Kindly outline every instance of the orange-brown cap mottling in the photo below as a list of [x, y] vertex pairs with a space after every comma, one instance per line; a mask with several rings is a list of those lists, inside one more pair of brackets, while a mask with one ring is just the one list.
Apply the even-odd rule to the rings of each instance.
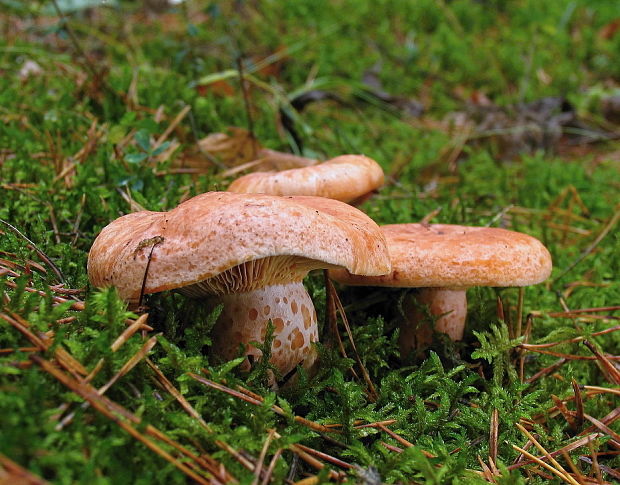
[[525, 234], [497, 228], [434, 224], [426, 225], [412, 223], [381, 226], [386, 237], [392, 262], [392, 272], [383, 276], [373, 277], [362, 277], [348, 274], [345, 270], [330, 270], [330, 277], [345, 284], [402, 287], [436, 287], [465, 288], [475, 286], [493, 286], [497, 287], [524, 286], [540, 283], [550, 276], [552, 266], [551, 257], [547, 249], [535, 238]]
[[282, 197], [253, 194], [239, 194], [224, 192], [211, 192], [196, 196], [167, 212], [143, 211], [122, 216], [104, 228], [96, 239], [89, 254], [88, 269], [90, 282], [97, 287], [116, 286], [124, 299], [134, 300], [139, 297], [149, 257], [150, 261], [144, 292], [149, 293], [178, 288], [205, 280], [246, 262], [278, 256], [295, 256], [321, 263], [311, 267], [343, 267], [354, 274], [378, 275], [388, 273], [390, 266], [385, 239], [377, 225], [361, 211], [336, 200], [310, 197]]
[[317, 165], [275, 172], [258, 172], [245, 175], [234, 181], [230, 185], [228, 191], [239, 193], [260, 193], [276, 195], [301, 195], [325, 197], [346, 202], [353, 201], [383, 185], [384, 173], [380, 166], [373, 159], [360, 155], [343, 155]]

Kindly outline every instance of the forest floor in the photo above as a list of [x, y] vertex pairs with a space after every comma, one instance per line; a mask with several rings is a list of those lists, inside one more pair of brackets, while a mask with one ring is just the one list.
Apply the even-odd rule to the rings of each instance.
[[[219, 2], [191, 0], [168, 6], [163, 2], [68, 0], [29, 2], [0, 0], [0, 363], [0, 483], [116, 484], [247, 483], [539, 483], [602, 484], [620, 482], [620, 13], [616, 1], [374, 1]], [[236, 176], [262, 167], [254, 160], [261, 147], [324, 161], [345, 153], [362, 153], [376, 160], [386, 172], [386, 184], [359, 208], [380, 224], [418, 222], [500, 227], [530, 234], [543, 242], [554, 258], [550, 279], [525, 289], [472, 288], [468, 292], [469, 314], [464, 339], [454, 343], [437, 333], [430, 348], [415, 359], [401, 360], [397, 345], [403, 304], [411, 290], [327, 287], [320, 271], [304, 280], [319, 314], [321, 367], [314, 377], [301, 372], [296, 384], [276, 393], [268, 387], [269, 367], [259, 361], [249, 373], [240, 369], [241, 358], [222, 364], [208, 355], [215, 315], [175, 292], [147, 296], [139, 313], [130, 311], [114, 289], [97, 290], [89, 285], [85, 261], [95, 236], [114, 218], [139, 210], [164, 211], [203, 191], [225, 190]], [[341, 301], [343, 312], [326, 311], [335, 300]], [[337, 325], [341, 347], [328, 334]]]

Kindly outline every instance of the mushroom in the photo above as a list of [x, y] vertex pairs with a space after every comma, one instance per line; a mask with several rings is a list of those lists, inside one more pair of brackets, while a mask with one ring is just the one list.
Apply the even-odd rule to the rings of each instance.
[[421, 348], [429, 344], [432, 336], [430, 327], [422, 324], [425, 316], [420, 307], [425, 304], [435, 320], [435, 330], [445, 333], [453, 340], [462, 340], [467, 310], [466, 289], [473, 286], [518, 287], [540, 283], [550, 276], [552, 265], [550, 253], [536, 238], [517, 232], [496, 228], [435, 224], [431, 225], [410, 223], [381, 226], [382, 231], [386, 237], [392, 263], [392, 272], [383, 276], [371, 277], [353, 275], [342, 269], [330, 270], [328, 275], [334, 280], [350, 285], [381, 286], [386, 287], [419, 288], [415, 301], [407, 300], [403, 306], [408, 321], [401, 327], [400, 340], [401, 355], [406, 356], [414, 347]]
[[190, 297], [204, 299], [212, 305], [223, 303], [223, 310], [214, 328], [213, 352], [226, 359], [235, 358], [242, 343], [246, 348], [246, 354], [258, 358], [262, 353], [250, 343], [264, 341], [268, 322], [272, 322], [275, 328], [270, 360], [283, 376], [303, 361], [308, 368], [315, 358], [311, 343], [318, 340], [316, 316], [313, 304], [301, 281], [312, 269], [343, 267], [353, 274], [378, 275], [387, 273], [390, 269], [385, 239], [376, 224], [362, 212], [339, 201], [315, 197], [288, 197], [220, 192], [200, 194], [167, 212], [142, 211], [123, 216], [106, 226], [97, 237], [89, 253], [88, 270], [90, 282], [97, 287], [116, 286], [121, 297], [134, 304], [142, 295], [168, 290], [175, 290]]
[[346, 202], [361, 202], [375, 190], [383, 184], [384, 178], [383, 170], [373, 159], [360, 155], [343, 155], [317, 165], [286, 170], [278, 172], [256, 172], [241, 177], [232, 182], [228, 188], [228, 192], [245, 193], [260, 193], [285, 196], [290, 195], [301, 195], [325, 197]]

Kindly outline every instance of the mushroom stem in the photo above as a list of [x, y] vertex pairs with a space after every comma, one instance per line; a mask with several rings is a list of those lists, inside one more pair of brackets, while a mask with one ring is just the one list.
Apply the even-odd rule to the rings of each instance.
[[401, 325], [400, 339], [399, 341], [401, 354], [404, 358], [414, 349], [421, 350], [429, 346], [432, 341], [432, 328], [428, 318], [429, 314], [434, 320], [434, 327], [436, 331], [445, 333], [454, 341], [462, 340], [463, 336], [467, 311], [466, 291], [462, 289], [446, 288], [421, 288], [414, 297], [405, 299], [403, 307], [407, 320]]
[[284, 377], [298, 365], [303, 362], [303, 367], [307, 369], [314, 363], [316, 356], [312, 343], [318, 341], [318, 330], [314, 306], [310, 297], [300, 280], [292, 283], [271, 285], [246, 292], [219, 296], [217, 301], [224, 304], [224, 308], [213, 330], [213, 353], [227, 360], [234, 359], [238, 354], [242, 343], [245, 347], [245, 354], [259, 359], [263, 353], [250, 343], [254, 341], [263, 344], [269, 320], [274, 324], [274, 330], [270, 361]]

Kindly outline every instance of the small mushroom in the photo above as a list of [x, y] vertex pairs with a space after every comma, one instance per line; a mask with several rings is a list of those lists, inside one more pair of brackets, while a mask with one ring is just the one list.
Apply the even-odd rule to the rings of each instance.
[[537, 239], [522, 233], [496, 228], [436, 224], [426, 225], [413, 223], [381, 226], [382, 231], [386, 237], [392, 262], [392, 272], [383, 276], [369, 277], [353, 275], [342, 269], [330, 270], [328, 275], [334, 280], [350, 285], [419, 288], [415, 302], [406, 301], [404, 307], [408, 322], [401, 327], [400, 341], [401, 355], [406, 356], [416, 347], [421, 348], [430, 344], [431, 329], [421, 323], [425, 317], [419, 306], [426, 305], [435, 319], [435, 330], [448, 334], [452, 340], [460, 340], [463, 336], [467, 310], [466, 289], [474, 286], [517, 287], [540, 283], [550, 276], [552, 265], [550, 253]]
[[260, 193], [285, 196], [296, 195], [302, 195], [324, 197], [338, 200], [349, 203], [361, 201], [384, 183], [384, 176], [383, 170], [373, 159], [360, 155], [343, 155], [317, 165], [286, 170], [278, 172], [256, 172], [241, 177], [232, 182], [227, 191], [239, 193]]
[[200, 194], [167, 212], [142, 211], [122, 216], [104, 228], [96, 239], [89, 253], [88, 268], [90, 282], [97, 287], [116, 286], [122, 299], [135, 303], [144, 294], [174, 289], [190, 297], [204, 299], [212, 304], [223, 303], [223, 310], [214, 328], [213, 352], [227, 359], [235, 357], [243, 343], [247, 354], [258, 358], [262, 353], [250, 343], [264, 341], [268, 321], [275, 327], [270, 360], [284, 376], [302, 362], [309, 368], [315, 357], [311, 344], [319, 339], [314, 306], [301, 281], [312, 269], [342, 267], [354, 274], [378, 275], [387, 273], [390, 268], [385, 240], [377, 225], [361, 211], [336, 200], [313, 197], [287, 197], [221, 192]]

